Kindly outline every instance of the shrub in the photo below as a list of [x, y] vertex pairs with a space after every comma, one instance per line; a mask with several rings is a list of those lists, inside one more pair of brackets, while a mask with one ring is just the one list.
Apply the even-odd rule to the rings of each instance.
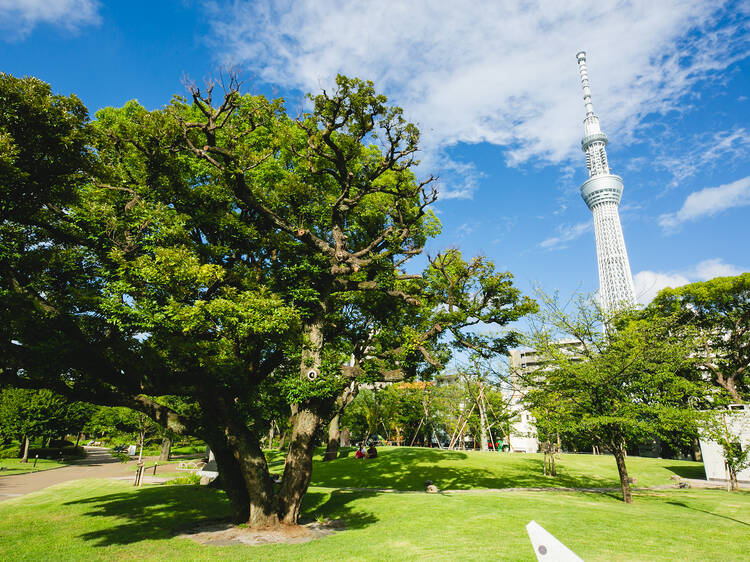
[[173, 485], [199, 485], [201, 478], [197, 473], [189, 473], [171, 480], [169, 480], [164, 484]]
[[34, 448], [29, 448], [29, 458], [33, 458], [37, 455], [43, 459], [50, 459], [55, 460], [60, 458], [62, 452], [63, 457], [67, 459], [74, 458], [82, 458], [86, 456], [84, 449], [80, 446], [76, 447], [72, 446], [58, 447]]

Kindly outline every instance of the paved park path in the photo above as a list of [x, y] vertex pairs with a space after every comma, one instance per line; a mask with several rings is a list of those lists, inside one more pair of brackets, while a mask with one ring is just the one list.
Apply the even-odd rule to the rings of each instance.
[[132, 463], [124, 463], [112, 457], [109, 449], [101, 447], [85, 447], [87, 455], [84, 459], [74, 461], [67, 466], [59, 468], [17, 475], [0, 476], [0, 501], [30, 493], [63, 482], [87, 478], [115, 478], [119, 477], [130, 478], [135, 477], [131, 467]]

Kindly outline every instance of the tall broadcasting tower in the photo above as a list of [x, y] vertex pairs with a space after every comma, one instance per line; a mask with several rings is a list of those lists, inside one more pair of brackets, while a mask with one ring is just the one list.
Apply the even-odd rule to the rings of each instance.
[[593, 214], [599, 274], [601, 303], [605, 310], [611, 311], [635, 304], [635, 292], [618, 211], [623, 189], [622, 178], [610, 173], [605, 147], [608, 141], [607, 136], [601, 131], [598, 118], [594, 113], [586, 66], [586, 54], [582, 51], [576, 55], [581, 76], [586, 110], [582, 148], [585, 154], [590, 178], [581, 185], [581, 195]]

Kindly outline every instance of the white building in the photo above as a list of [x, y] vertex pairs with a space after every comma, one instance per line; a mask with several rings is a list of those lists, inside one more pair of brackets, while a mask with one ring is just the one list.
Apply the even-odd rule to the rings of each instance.
[[[530, 380], [535, 377], [543, 376], [544, 369], [543, 364], [544, 358], [537, 350], [529, 348], [511, 350], [509, 354], [510, 380], [510, 387], [506, 390], [509, 403], [513, 411], [517, 412], [518, 420], [512, 427], [511, 440], [511, 446], [513, 450], [527, 452], [538, 452], [539, 444], [534, 417], [526, 409], [522, 401]], [[570, 355], [572, 360], [578, 360], [578, 353], [576, 349], [580, 349], [580, 342], [575, 339], [560, 339], [553, 344]]]
[[[724, 458], [723, 450], [720, 444], [712, 440], [702, 437], [699, 442], [707, 480], [722, 481], [727, 481], [729, 477]], [[750, 406], [743, 404], [731, 405], [724, 415], [724, 421], [730, 434], [736, 436], [743, 451], [750, 447]], [[737, 476], [738, 482], [750, 482], [750, 467], [738, 472]]]

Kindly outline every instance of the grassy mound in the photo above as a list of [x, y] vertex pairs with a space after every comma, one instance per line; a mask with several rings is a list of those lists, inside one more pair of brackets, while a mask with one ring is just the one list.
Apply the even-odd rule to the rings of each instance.
[[[542, 454], [523, 454], [443, 450], [405, 447], [384, 447], [379, 449], [379, 458], [355, 460], [351, 451], [344, 451], [345, 457], [332, 461], [315, 463], [311, 485], [323, 487], [388, 488], [400, 490], [423, 491], [425, 480], [431, 480], [441, 489], [451, 490], [508, 488], [513, 487], [563, 487], [586, 488], [618, 487], [619, 479], [614, 458], [607, 455], [563, 455], [557, 462], [557, 477], [543, 476]], [[693, 478], [704, 478], [703, 464], [694, 462], [629, 456], [627, 463], [629, 474], [637, 480], [636, 486], [653, 486], [673, 483], [669, 478], [674, 475]], [[272, 471], [281, 472], [283, 465], [283, 455], [273, 452], [267, 455]], [[316, 461], [322, 459], [321, 455], [316, 455]]]

